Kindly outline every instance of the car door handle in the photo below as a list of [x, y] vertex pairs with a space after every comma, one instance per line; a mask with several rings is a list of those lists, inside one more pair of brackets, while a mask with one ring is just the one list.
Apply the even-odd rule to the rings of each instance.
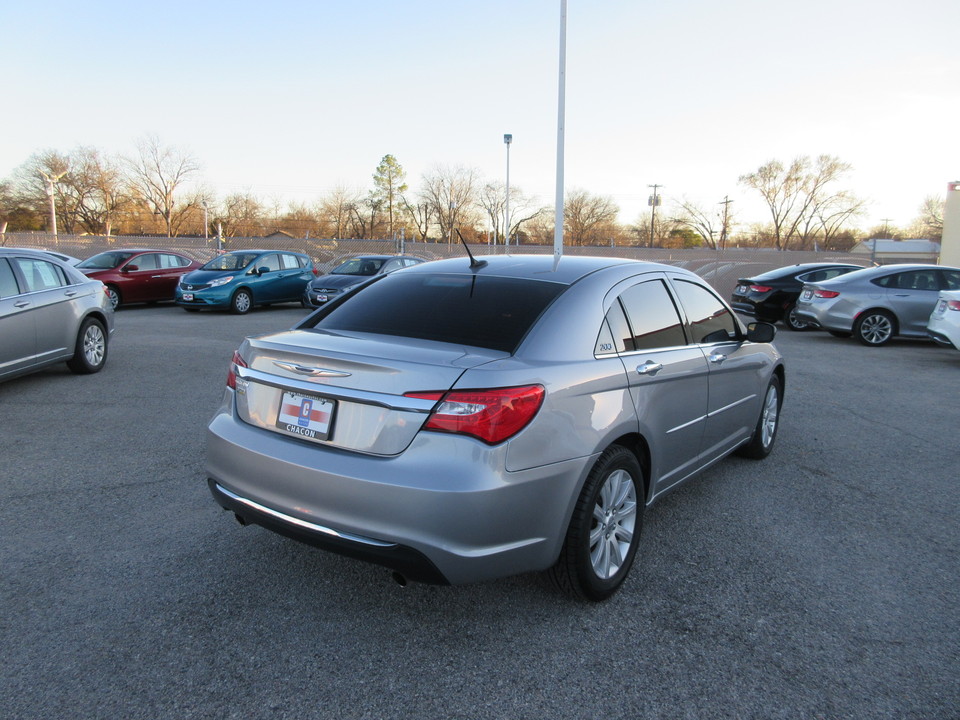
[[78, 294], [76, 290], [69, 290], [64, 293], [66, 297], [73, 297]]
[[21, 301], [14, 303], [14, 307], [19, 308], [21, 308], [26, 307], [30, 305], [30, 301]]
[[722, 364], [727, 358], [727, 356], [719, 353], [712, 353], [708, 358], [711, 363], [718, 364]]
[[641, 375], [656, 375], [663, 367], [662, 363], [658, 363], [648, 360], [644, 364], [637, 367], [636, 372]]
[[167, 276], [163, 275], [154, 275], [150, 277], [153, 279], [163, 278]]

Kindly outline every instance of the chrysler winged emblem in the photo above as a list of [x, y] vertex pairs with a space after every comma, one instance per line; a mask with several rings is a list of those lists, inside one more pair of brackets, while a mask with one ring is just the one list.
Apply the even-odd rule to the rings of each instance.
[[274, 361], [274, 365], [288, 371], [314, 378], [331, 378], [348, 377], [353, 373], [315, 367], [309, 367], [293, 363]]

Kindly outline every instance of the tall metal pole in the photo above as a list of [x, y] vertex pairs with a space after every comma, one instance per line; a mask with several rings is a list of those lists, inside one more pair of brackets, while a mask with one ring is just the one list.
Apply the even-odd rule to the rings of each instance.
[[567, 0], [561, 0], [560, 46], [559, 65], [557, 155], [554, 250], [554, 257], [557, 262], [562, 257], [563, 251], [564, 207], [564, 131], [565, 109], [565, 80], [566, 46]]
[[722, 203], [718, 203], [724, 205], [722, 226], [720, 242], [721, 248], [725, 249], [726, 239], [727, 239], [728, 219], [728, 208], [730, 203], [733, 202], [727, 195]]
[[512, 141], [512, 134], [504, 134], [504, 142], [506, 146], [506, 190], [505, 213], [505, 246], [509, 248], [510, 238], [510, 212], [509, 208], [510, 192], [510, 145]]
[[58, 174], [51, 176], [41, 169], [40, 172], [45, 179], [46, 193], [48, 197], [50, 217], [50, 228], [53, 235], [55, 243], [58, 243], [58, 231], [57, 224], [55, 203], [54, 186], [70, 170], [65, 170]]
[[205, 247], [208, 241], [208, 205], [205, 199], [204, 201], [203, 199], [202, 204], [204, 215], [204, 231]]

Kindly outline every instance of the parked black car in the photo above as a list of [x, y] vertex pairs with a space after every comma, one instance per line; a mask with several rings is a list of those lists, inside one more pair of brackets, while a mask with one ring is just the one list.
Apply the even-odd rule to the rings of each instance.
[[807, 263], [793, 265], [772, 270], [751, 278], [740, 278], [731, 299], [733, 307], [737, 312], [754, 317], [762, 321], [774, 323], [782, 320], [788, 329], [797, 331], [806, 329], [809, 325], [794, 314], [795, 305], [804, 283], [818, 282], [836, 277], [863, 268], [857, 265], [838, 263]]

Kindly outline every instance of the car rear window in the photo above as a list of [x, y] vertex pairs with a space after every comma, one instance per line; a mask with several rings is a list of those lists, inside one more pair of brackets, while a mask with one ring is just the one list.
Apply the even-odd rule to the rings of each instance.
[[488, 276], [400, 274], [386, 276], [320, 315], [314, 327], [330, 331], [371, 333], [460, 344], [513, 353], [541, 313], [567, 286], [548, 281]]

